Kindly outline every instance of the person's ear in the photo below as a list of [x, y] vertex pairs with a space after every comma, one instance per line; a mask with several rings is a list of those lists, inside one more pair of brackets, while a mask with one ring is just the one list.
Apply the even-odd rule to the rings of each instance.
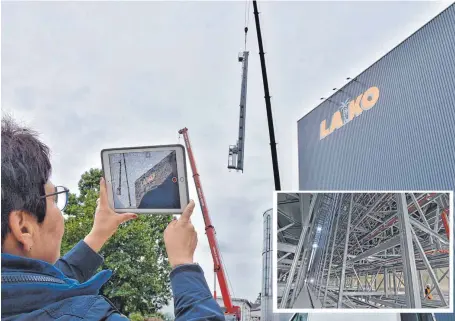
[[36, 220], [33, 216], [23, 211], [14, 211], [10, 213], [9, 220], [9, 224], [10, 230], [12, 235], [16, 240], [23, 248], [24, 252], [30, 252], [32, 248], [34, 243], [33, 238], [35, 232]]

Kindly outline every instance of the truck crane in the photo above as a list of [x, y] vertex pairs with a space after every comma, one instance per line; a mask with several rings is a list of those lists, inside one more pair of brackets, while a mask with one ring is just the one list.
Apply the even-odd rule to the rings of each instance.
[[[209, 216], [209, 212], [202, 188], [199, 174], [197, 170], [196, 164], [189, 138], [187, 128], [180, 129], [178, 134], [183, 135], [193, 175], [195, 185], [204, 221], [206, 233], [208, 240], [214, 265], [215, 279], [215, 286], [217, 276], [221, 292], [223, 301], [225, 308], [225, 321], [240, 321], [241, 317], [241, 311], [239, 306], [234, 306], [233, 304], [228, 286], [227, 280], [221, 258], [214, 227]], [[216, 287], [214, 288], [214, 296], [216, 300]]]

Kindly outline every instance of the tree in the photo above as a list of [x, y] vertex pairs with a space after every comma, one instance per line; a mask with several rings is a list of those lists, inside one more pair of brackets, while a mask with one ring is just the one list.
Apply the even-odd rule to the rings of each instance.
[[[102, 269], [109, 269], [113, 271], [113, 275], [110, 281], [102, 288], [101, 293], [110, 299], [123, 314], [128, 315], [132, 313], [137, 313], [141, 315], [155, 315], [164, 306], [168, 304], [171, 296], [169, 277], [170, 267], [166, 256], [163, 233], [168, 223], [173, 219], [169, 216], [147, 215], [140, 215], [138, 219], [128, 222], [121, 226], [115, 235], [105, 244], [100, 253], [104, 258]], [[91, 169], [82, 175], [78, 185], [80, 190], [79, 196], [70, 193], [67, 207], [64, 211], [68, 218], [65, 223], [65, 233], [62, 244], [62, 252], [65, 253], [88, 234], [92, 226], [99, 190], [99, 182], [103, 172], [98, 169]]]

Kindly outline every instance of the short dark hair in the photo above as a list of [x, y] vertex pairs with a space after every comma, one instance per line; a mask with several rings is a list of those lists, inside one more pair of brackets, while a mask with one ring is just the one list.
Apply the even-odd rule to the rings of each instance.
[[40, 196], [45, 194], [44, 186], [48, 181], [51, 174], [51, 166], [49, 156], [50, 151], [48, 147], [38, 139], [38, 134], [34, 131], [18, 125], [10, 116], [3, 116], [1, 123], [1, 231], [2, 245], [6, 236], [9, 232], [9, 216], [12, 211], [21, 210], [35, 216], [40, 224], [44, 221], [46, 210], [46, 200]]

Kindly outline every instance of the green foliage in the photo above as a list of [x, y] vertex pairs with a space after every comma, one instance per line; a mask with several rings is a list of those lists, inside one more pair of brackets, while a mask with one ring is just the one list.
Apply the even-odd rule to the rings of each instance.
[[131, 313], [129, 316], [130, 321], [174, 321], [174, 317], [169, 314], [154, 313], [146, 316], [144, 316], [136, 311], [135, 313]]
[[102, 170], [94, 168], [93, 168], [89, 170], [90, 171], [84, 173], [81, 178], [78, 184], [79, 189], [82, 197], [86, 195], [84, 194], [88, 191], [94, 191], [99, 192], [99, 184], [100, 180], [103, 175], [103, 174]]
[[[112, 279], [102, 288], [102, 294], [109, 298], [123, 314], [136, 316], [156, 314], [163, 306], [167, 305], [171, 297], [169, 278], [170, 267], [166, 255], [163, 234], [165, 228], [172, 218], [169, 216], [142, 215], [137, 219], [123, 224], [112, 238], [105, 244], [100, 253], [105, 259], [102, 269], [109, 269], [113, 271]], [[90, 232], [96, 207], [96, 203], [99, 193], [99, 182], [102, 172], [98, 169], [93, 169], [83, 174], [79, 182], [80, 196], [71, 193], [65, 213], [68, 217], [65, 223], [65, 233], [62, 244], [62, 252], [65, 253]]]
[[139, 313], [135, 312], [136, 313], [131, 313], [129, 316], [130, 321], [144, 321], [144, 317]]

